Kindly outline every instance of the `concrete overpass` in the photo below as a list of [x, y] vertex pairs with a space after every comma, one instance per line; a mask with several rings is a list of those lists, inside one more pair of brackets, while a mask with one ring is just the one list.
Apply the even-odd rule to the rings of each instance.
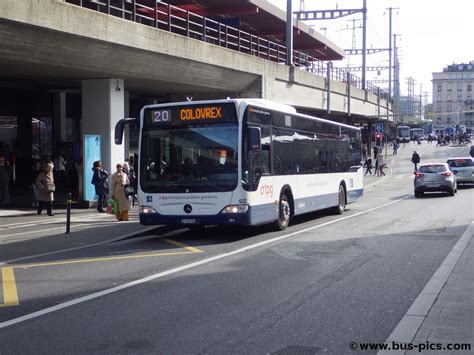
[[[77, 90], [82, 93], [82, 133], [102, 134], [105, 166], [110, 169], [115, 162], [123, 160], [124, 149], [114, 146], [111, 132], [116, 121], [128, 114], [127, 95], [133, 92], [159, 96], [168, 101], [182, 101], [191, 96], [195, 99], [231, 97], [258, 97], [294, 105], [300, 110], [351, 123], [375, 122], [378, 115], [387, 116], [391, 109], [386, 100], [372, 92], [360, 90], [352, 77], [342, 76], [340, 71], [328, 70], [319, 64], [315, 66], [308, 61], [306, 65], [294, 68], [269, 60], [272, 44], [267, 42], [267, 54], [260, 50], [262, 44], [258, 41], [256, 51], [251, 37], [248, 53], [224, 46], [159, 29], [71, 4], [60, 0], [1, 0], [0, 5], [0, 71], [1, 86], [8, 87], [27, 82], [37, 83], [52, 90]], [[285, 18], [284, 12], [272, 6], [273, 15]], [[269, 7], [268, 3], [262, 1], [262, 6]], [[306, 25], [297, 23], [301, 28]], [[326, 45], [333, 45], [328, 40]]]

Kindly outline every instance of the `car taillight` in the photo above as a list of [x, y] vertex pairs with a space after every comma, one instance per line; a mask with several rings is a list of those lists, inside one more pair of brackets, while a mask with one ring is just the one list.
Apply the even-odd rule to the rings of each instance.
[[450, 176], [453, 174], [450, 172], [445, 172], [440, 175], [444, 176]]
[[418, 171], [415, 175], [416, 179], [417, 178], [424, 176], [424, 174], [419, 172]]

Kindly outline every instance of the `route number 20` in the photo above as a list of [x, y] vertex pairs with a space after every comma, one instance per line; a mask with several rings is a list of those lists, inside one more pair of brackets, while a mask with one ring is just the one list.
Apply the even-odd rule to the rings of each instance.
[[160, 111], [154, 111], [152, 120], [154, 123], [167, 122], [169, 121], [169, 111], [167, 110], [164, 110]]

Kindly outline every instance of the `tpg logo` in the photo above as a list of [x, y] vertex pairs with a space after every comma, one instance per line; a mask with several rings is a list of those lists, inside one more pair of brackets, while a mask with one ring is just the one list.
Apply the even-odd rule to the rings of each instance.
[[260, 188], [260, 194], [261, 196], [265, 195], [267, 197], [273, 197], [273, 186], [271, 185], [262, 185]]

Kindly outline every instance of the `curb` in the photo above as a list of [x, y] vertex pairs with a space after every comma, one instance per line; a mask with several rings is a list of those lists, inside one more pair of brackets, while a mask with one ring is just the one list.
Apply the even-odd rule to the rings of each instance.
[[[407, 343], [411, 343], [415, 337], [419, 330], [446, 282], [452, 273], [465, 249], [469, 243], [474, 234], [474, 222], [471, 222], [453, 248], [436, 271], [395, 328], [385, 342]], [[378, 355], [393, 354], [404, 354], [405, 350], [384, 350], [377, 353]]]

